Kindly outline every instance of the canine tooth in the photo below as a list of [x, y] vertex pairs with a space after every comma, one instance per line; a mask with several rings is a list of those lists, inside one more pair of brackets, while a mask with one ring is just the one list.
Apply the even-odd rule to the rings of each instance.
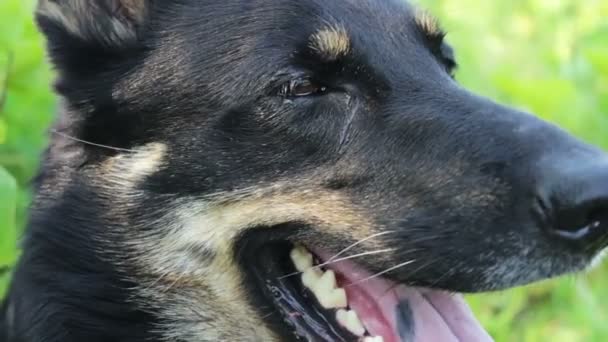
[[348, 304], [345, 290], [341, 288], [331, 290], [327, 291], [316, 292], [318, 291], [313, 291], [318, 300], [320, 304], [323, 308], [328, 309], [345, 308]]
[[302, 272], [301, 278], [303, 285], [315, 292], [315, 288], [317, 283], [318, 283], [321, 278], [323, 274], [322, 271], [317, 268], [309, 268]]
[[384, 340], [382, 336], [372, 336], [374, 337], [367, 336], [361, 341], [364, 342], [384, 342]]
[[335, 273], [331, 270], [324, 273], [317, 268], [309, 268], [303, 272], [301, 277], [303, 285], [312, 291], [321, 306], [326, 309], [343, 308], [347, 306], [347, 298], [345, 290], [341, 288], [336, 288], [336, 282]]
[[[354, 310], [348, 310], [341, 309], [336, 312], [336, 319], [341, 325], [352, 333], [357, 336], [363, 336], [366, 331], [358, 316]], [[377, 342], [374, 339], [373, 342]]]
[[362, 339], [362, 342], [384, 342], [384, 340], [382, 336], [367, 336]]
[[294, 264], [296, 269], [300, 272], [303, 272], [313, 266], [313, 255], [307, 251], [303, 246], [297, 246], [291, 250], [290, 255], [291, 259]]

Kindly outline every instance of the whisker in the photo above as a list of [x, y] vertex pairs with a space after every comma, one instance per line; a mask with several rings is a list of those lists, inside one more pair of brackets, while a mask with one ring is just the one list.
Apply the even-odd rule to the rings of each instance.
[[432, 259], [425, 263], [421, 265], [412, 271], [410, 272], [408, 272], [407, 276], [410, 277], [427, 268], [433, 265], [437, 262], [441, 260], [442, 259], [438, 257], [433, 259]]
[[[348, 256], [330, 261], [311, 267], [313, 269], [318, 268], [343, 261], [369, 255], [384, 253], [389, 252], [396, 250], [393, 248], [389, 248], [387, 249], [372, 251], [370, 251], [357, 254]], [[282, 279], [301, 274], [304, 272], [297, 271], [299, 272], [294, 272], [280, 277], [276, 279]]]
[[51, 129], [50, 132], [57, 135], [70, 140], [88, 145], [107, 149], [121, 152], [136, 153], [139, 151], [129, 149], [114, 147], [112, 146], [95, 143], [88, 141], [83, 140], [58, 131], [55, 129]]
[[[407, 274], [406, 278], [412, 276], [418, 272], [432, 265], [436, 262], [439, 261], [439, 258], [435, 258], [423, 264], [412, 271], [407, 273]], [[383, 297], [388, 293], [393, 290], [397, 287], [403, 284], [399, 283], [395, 283], [395, 284], [391, 286], [385, 291], [376, 298], [376, 300], [378, 300]]]
[[163, 289], [162, 290], [163, 293], [167, 293], [175, 287], [182, 279], [186, 274], [185, 272], [180, 272], [176, 278], [166, 287]]
[[409, 239], [408, 238], [407, 243], [411, 245], [423, 242], [428, 242], [442, 238], [446, 238], [444, 236], [440, 235], [431, 235], [427, 236], [422, 236], [418, 238], [413, 239]]
[[387, 273], [397, 269], [411, 264], [415, 262], [416, 262], [416, 258], [411, 260], [407, 261], [397, 265], [389, 268], [381, 272], [377, 273], [373, 275], [357, 281], [346, 285], [346, 287], [352, 286], [381, 276]]
[[368, 255], [378, 254], [388, 252], [395, 251], [395, 248], [388, 248], [380, 250], [364, 252], [357, 254], [348, 256], [332, 260], [331, 259], [328, 261], [319, 265], [313, 266], [316, 267], [322, 267], [328, 265], [346, 260], [352, 259]]
[[171, 270], [166, 270], [166, 271], [162, 273], [158, 276], [155, 279], [155, 280], [148, 284], [145, 288], [146, 291], [149, 290], [155, 286], [163, 279], [169, 275], [170, 271]]
[[265, 319], [277, 313], [274, 309], [273, 311], [272, 311], [269, 313], [260, 317], [261, 319]]
[[452, 273], [452, 269], [448, 269], [447, 271], [443, 273], [440, 277], [433, 281], [433, 282], [430, 287], [432, 288], [436, 286], [440, 282]]
[[191, 323], [195, 323], [208, 322], [209, 320], [209, 318], [203, 314], [197, 309], [191, 307], [187, 308], [198, 318], [196, 319], [187, 319], [186, 322]]
[[327, 260], [329, 262], [333, 260], [351, 249], [364, 242], [377, 237], [391, 233], [394, 233], [394, 231], [386, 231], [378, 233], [377, 233], [365, 238], [358, 241], [345, 248]]

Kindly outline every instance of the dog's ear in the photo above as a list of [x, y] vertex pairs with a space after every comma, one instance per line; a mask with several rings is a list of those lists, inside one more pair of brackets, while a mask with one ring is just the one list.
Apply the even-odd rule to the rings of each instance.
[[149, 0], [40, 0], [38, 5], [37, 16], [43, 30], [53, 29], [94, 44], [98, 44], [106, 48], [120, 48], [127, 44], [131, 44], [137, 40], [138, 29], [144, 22], [149, 4]]
[[39, 26], [47, 38], [50, 56], [60, 70], [69, 72], [69, 70], [62, 70], [64, 66], [73, 66], [82, 63], [82, 58], [99, 59], [103, 56], [105, 60], [112, 56], [124, 55], [126, 51], [132, 50], [137, 47], [144, 27], [146, 23], [152, 0], [39, 0], [37, 11], [37, 19]]

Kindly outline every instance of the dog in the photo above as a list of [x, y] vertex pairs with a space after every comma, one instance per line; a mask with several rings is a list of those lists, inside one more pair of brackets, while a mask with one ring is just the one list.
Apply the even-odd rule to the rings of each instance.
[[470, 93], [455, 81], [456, 58], [435, 18], [402, 0], [94, 0], [39, 0], [36, 19], [48, 42], [48, 54], [57, 72], [56, 90], [62, 99], [61, 111], [42, 165], [21, 256], [0, 318], [3, 342], [239, 341], [491, 341], [458, 293], [494, 291], [583, 270], [598, 262], [608, 242], [608, 158], [604, 152], [531, 115]]

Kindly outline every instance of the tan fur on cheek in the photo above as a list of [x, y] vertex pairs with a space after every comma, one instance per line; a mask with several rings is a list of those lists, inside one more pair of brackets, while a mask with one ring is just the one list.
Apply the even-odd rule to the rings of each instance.
[[105, 189], [110, 189], [115, 191], [119, 194], [127, 194], [136, 189], [139, 184], [147, 177], [159, 171], [167, 152], [167, 146], [161, 143], [150, 143], [137, 148], [131, 153], [125, 152], [110, 158], [101, 165], [98, 176], [94, 178], [94, 184]]
[[340, 25], [332, 25], [320, 30], [311, 36], [310, 41], [310, 46], [311, 50], [324, 60], [329, 62], [334, 61], [348, 54], [351, 48], [351, 40], [345, 28]]
[[333, 230], [343, 231], [350, 227], [358, 227], [350, 231], [353, 239], [362, 239], [370, 235], [373, 224], [343, 196], [319, 190], [294, 194], [281, 194], [250, 198], [231, 203], [213, 205], [202, 210], [197, 215], [195, 207], [182, 212], [184, 225], [179, 237], [185, 241], [202, 240], [212, 248], [216, 250], [225, 248], [227, 241], [231, 241], [245, 229], [260, 226], [271, 226], [288, 222], [303, 222], [312, 224], [329, 232]]
[[[267, 314], [275, 314], [273, 308], [255, 308], [250, 305], [249, 295], [244, 286], [245, 280], [239, 265], [235, 259], [233, 246], [237, 238], [244, 230], [260, 226], [270, 226], [294, 221], [311, 223], [329, 233], [342, 234], [346, 231], [355, 239], [361, 239], [371, 235], [372, 223], [344, 196], [320, 189], [300, 190], [293, 193], [278, 186], [266, 188], [254, 188], [234, 193], [217, 195], [205, 202], [186, 200], [184, 205], [176, 205], [163, 224], [163, 236], [140, 236], [129, 239], [130, 249], [137, 255], [131, 260], [148, 274], [155, 275], [138, 290], [145, 303], [164, 303], [158, 311], [167, 325], [165, 330], [168, 338], [176, 336], [185, 341], [277, 341], [277, 337], [267, 327], [261, 317]], [[193, 258], [192, 250], [211, 251], [203, 258]], [[204, 318], [197, 321], [197, 315]]]
[[[167, 270], [189, 274], [195, 278], [199, 275], [201, 264], [187, 253], [193, 247], [213, 252], [218, 255], [231, 255], [236, 238], [245, 230], [253, 227], [272, 226], [289, 222], [302, 222], [311, 224], [329, 233], [343, 234], [346, 230], [352, 239], [360, 240], [374, 234], [373, 223], [351, 204], [345, 197], [329, 192], [325, 193], [321, 190], [300, 193], [296, 195], [285, 194], [267, 195], [259, 195], [262, 191], [253, 191], [248, 197], [237, 200], [240, 195], [225, 196], [206, 203], [192, 203], [175, 209], [164, 228], [166, 235], [163, 239], [155, 238], [149, 242], [150, 252], [140, 253], [147, 256], [145, 268], [154, 270], [153, 273], [163, 273]], [[141, 248], [147, 245], [139, 238], [135, 247]], [[232, 201], [224, 202], [231, 197]]]

